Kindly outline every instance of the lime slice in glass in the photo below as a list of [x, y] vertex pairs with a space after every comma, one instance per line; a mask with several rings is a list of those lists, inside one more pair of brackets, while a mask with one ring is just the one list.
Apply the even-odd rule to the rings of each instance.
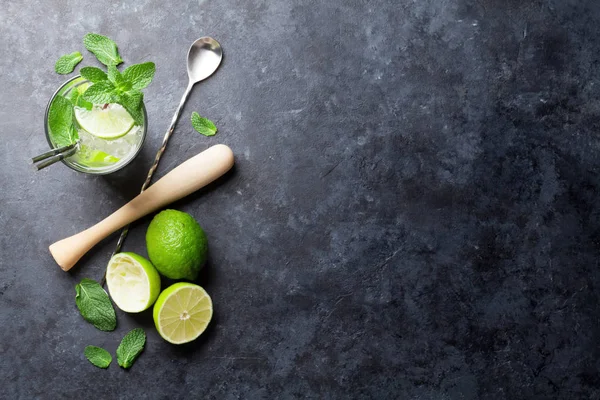
[[134, 125], [134, 121], [130, 114], [119, 104], [109, 104], [106, 108], [96, 106], [89, 110], [77, 107], [75, 109], [75, 116], [78, 123], [84, 130], [97, 137], [108, 140], [116, 139], [127, 134]]
[[91, 147], [84, 145], [80, 145], [79, 157], [86, 165], [93, 166], [102, 166], [111, 165], [116, 163], [120, 161], [120, 159], [100, 150], [94, 150], [89, 148]]
[[88, 161], [91, 163], [106, 164], [112, 164], [117, 163], [120, 159], [100, 150], [93, 150]]
[[197, 285], [185, 282], [181, 282], [174, 284], [162, 292], [156, 302], [153, 309], [153, 314], [155, 325], [160, 335], [167, 341], [174, 344], [183, 344], [194, 340], [204, 332], [212, 317], [213, 311], [212, 302], [210, 297], [203, 288]]
[[156, 270], [150, 261], [141, 256], [134, 253], [126, 252], [115, 254], [111, 259], [108, 264], [106, 276], [106, 280], [109, 293], [114, 302], [121, 310], [131, 313], [137, 313], [148, 309], [156, 300], [160, 292], [160, 278]]

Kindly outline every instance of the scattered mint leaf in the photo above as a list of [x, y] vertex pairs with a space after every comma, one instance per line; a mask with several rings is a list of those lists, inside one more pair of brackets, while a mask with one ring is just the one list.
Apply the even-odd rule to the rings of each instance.
[[116, 43], [107, 37], [97, 34], [89, 33], [84, 36], [83, 42], [86, 49], [93, 53], [101, 63], [107, 66], [114, 65], [118, 65], [123, 62], [118, 52], [118, 49]]
[[95, 281], [90, 279], [84, 278], [79, 284], [75, 286], [76, 294], [76, 303], [79, 310], [84, 319], [91, 323], [97, 328], [103, 331], [113, 331], [116, 327], [116, 315], [114, 309], [106, 291]]
[[144, 120], [144, 115], [142, 107], [143, 97], [143, 93], [139, 91], [134, 90], [129, 92], [120, 94], [118, 103], [121, 104], [132, 117], [136, 125], [142, 125]]
[[213, 122], [206, 118], [200, 116], [197, 112], [193, 112], [191, 116], [191, 121], [192, 125], [197, 132], [203, 135], [208, 136], [212, 136], [216, 134], [217, 128]]
[[69, 145], [78, 139], [78, 135], [76, 130], [73, 125], [73, 107], [70, 101], [62, 96], [56, 96], [51, 105], [48, 112], [48, 125], [54, 144], [59, 147]]
[[87, 346], [84, 351], [84, 354], [89, 361], [96, 367], [104, 369], [108, 367], [112, 361], [112, 357], [110, 353], [102, 348], [94, 346]]
[[97, 83], [99, 82], [108, 80], [107, 74], [99, 68], [95, 67], [84, 67], [80, 69], [80, 75], [84, 78], [93, 83]]
[[144, 89], [146, 87], [152, 82], [155, 72], [155, 65], [152, 61], [140, 64], [135, 64], [128, 67], [123, 71], [123, 75], [124, 79], [132, 84], [132, 88], [138, 90]]
[[108, 66], [108, 78], [110, 82], [112, 82], [119, 92], [126, 92], [132, 88], [132, 84], [124, 79], [121, 73], [116, 66]]
[[146, 337], [144, 330], [140, 328], [136, 328], [129, 332], [122, 340], [116, 351], [117, 359], [120, 366], [126, 369], [131, 367], [136, 359], [142, 351], [145, 345]]
[[58, 59], [55, 65], [55, 71], [59, 74], [70, 74], [74, 69], [77, 64], [82, 61], [83, 57], [79, 51], [70, 54], [64, 55]]
[[82, 84], [78, 86], [71, 89], [70, 98], [71, 103], [76, 107], [84, 108], [88, 110], [92, 110], [93, 104], [83, 99], [83, 94], [87, 88], [87, 84]]
[[94, 84], [86, 90], [83, 95], [83, 99], [94, 104], [102, 104], [111, 103], [116, 100], [116, 91], [114, 86], [111, 82], [107, 81], [101, 81]]

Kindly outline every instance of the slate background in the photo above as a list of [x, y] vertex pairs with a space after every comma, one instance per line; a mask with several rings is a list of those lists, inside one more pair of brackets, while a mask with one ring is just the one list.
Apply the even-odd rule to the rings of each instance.
[[[599, 356], [599, 139], [600, 87], [597, 82], [600, 47], [600, 3], [591, 0], [507, 1], [484, 0], [180, 1], [4, 0], [0, 6], [0, 146], [4, 160], [0, 180], [0, 397], [8, 399], [109, 398], [177, 399], [187, 396], [213, 399], [304, 398], [457, 399], [600, 399]], [[163, 341], [153, 329], [150, 314], [127, 315], [119, 311], [117, 331], [102, 333], [83, 321], [75, 308], [73, 287], [83, 276], [99, 279], [116, 241], [115, 235], [95, 248], [71, 273], [63, 273], [49, 256], [47, 245], [93, 224], [135, 196], [186, 84], [185, 57], [190, 43], [202, 35], [213, 35], [224, 46], [225, 60], [215, 76], [194, 89], [158, 172], [158, 177], [212, 144], [226, 143], [236, 152], [236, 169], [214, 185], [173, 205], [197, 218], [210, 237], [210, 262], [198, 281], [212, 294], [216, 314], [208, 331], [195, 343], [177, 348]], [[53, 73], [54, 62], [61, 54], [84, 49], [80, 39], [90, 30], [115, 38], [126, 64], [154, 60], [158, 67], [155, 80], [145, 93], [150, 122], [149, 136], [141, 155], [128, 168], [107, 177], [85, 176], [60, 165], [35, 173], [27, 165], [28, 158], [47, 149], [43, 133], [43, 112], [50, 95], [66, 79]], [[147, 328], [148, 348], [129, 372], [114, 364], [106, 371], [94, 368], [82, 356], [88, 343], [114, 351], [125, 332], [139, 326]], [[212, 139], [194, 133], [187, 119], [194, 109], [216, 121], [221, 131]], [[149, 219], [142, 220], [132, 229], [124, 249], [145, 254], [144, 235]], [[93, 57], [85, 52], [84, 64], [95, 65]]]

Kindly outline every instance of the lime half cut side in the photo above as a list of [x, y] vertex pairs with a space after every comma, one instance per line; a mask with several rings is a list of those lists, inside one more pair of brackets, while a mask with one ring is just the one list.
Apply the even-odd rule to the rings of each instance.
[[109, 293], [114, 302], [121, 310], [131, 313], [136, 313], [141, 312], [149, 308], [156, 300], [160, 292], [160, 278], [156, 270], [149, 260], [134, 253], [125, 252], [115, 254], [110, 260], [107, 267], [106, 280]]
[[185, 282], [181, 282], [172, 285], [161, 293], [154, 306], [153, 315], [156, 328], [160, 335], [167, 341], [174, 344], [183, 344], [194, 340], [200, 336], [206, 329], [212, 317], [213, 309], [211, 298], [203, 288], [197, 285]]
[[134, 121], [130, 114], [120, 104], [109, 104], [107, 107], [95, 106], [90, 110], [78, 107], [74, 109], [77, 122], [84, 130], [97, 137], [107, 140], [117, 139], [127, 134], [134, 125]]

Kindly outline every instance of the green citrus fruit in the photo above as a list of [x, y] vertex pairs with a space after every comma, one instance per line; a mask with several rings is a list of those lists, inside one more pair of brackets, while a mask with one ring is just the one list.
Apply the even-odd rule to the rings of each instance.
[[207, 260], [208, 245], [205, 233], [192, 216], [186, 213], [174, 210], [164, 210], [155, 216], [149, 225], [146, 235], [146, 241], [149, 258], [160, 273], [168, 278], [194, 280]]
[[107, 267], [106, 280], [108, 290], [115, 304], [123, 311], [131, 313], [135, 313], [143, 311], [149, 308], [156, 300], [160, 292], [161, 281], [158, 273], [150, 261], [141, 256], [134, 253], [126, 252], [115, 254], [110, 260]]
[[89, 147], [85, 145], [81, 145], [80, 148], [79, 156], [86, 165], [93, 166], [105, 166], [117, 163], [120, 159], [100, 150], [94, 150]]
[[210, 297], [203, 288], [197, 285], [185, 282], [181, 282], [172, 285], [163, 291], [158, 298], [153, 309], [153, 317], [157, 331], [168, 342], [175, 344], [183, 344], [194, 340], [204, 332], [212, 317], [213, 311], [212, 302]]
[[127, 134], [134, 125], [134, 120], [126, 110], [120, 104], [111, 104], [105, 108], [95, 107], [90, 110], [83, 108], [75, 108], [75, 117], [80, 126], [88, 132], [93, 135], [106, 140], [116, 139]]

